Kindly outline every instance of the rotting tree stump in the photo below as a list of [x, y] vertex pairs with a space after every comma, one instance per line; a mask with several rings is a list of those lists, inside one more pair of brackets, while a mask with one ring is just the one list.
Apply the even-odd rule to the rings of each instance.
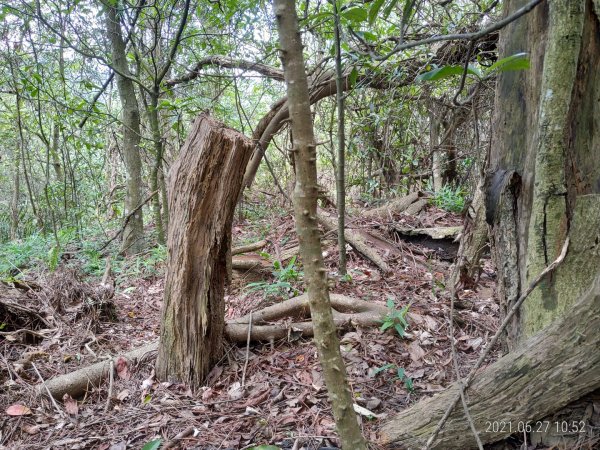
[[167, 269], [159, 348], [156, 367], [157, 376], [162, 380], [173, 379], [186, 383], [195, 388], [199, 386], [214, 364], [221, 358], [225, 323], [224, 318], [224, 290], [227, 279], [227, 262], [231, 239], [231, 226], [238, 197], [241, 189], [243, 174], [254, 147], [253, 142], [242, 134], [225, 126], [206, 115], [201, 115], [196, 120], [178, 158], [172, 166], [169, 174], [168, 189], [169, 220]]

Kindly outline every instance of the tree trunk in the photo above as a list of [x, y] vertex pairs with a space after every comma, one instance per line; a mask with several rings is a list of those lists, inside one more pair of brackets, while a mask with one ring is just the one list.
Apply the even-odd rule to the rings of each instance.
[[[600, 362], [600, 353], [597, 349], [600, 341], [600, 278], [569, 311], [564, 317], [525, 342], [520, 349], [512, 352], [476, 375], [468, 393], [468, 404], [471, 417], [483, 443], [495, 442], [512, 434], [527, 431], [538, 434], [558, 425], [554, 422], [536, 422], [549, 412], [559, 408], [600, 387], [597, 369]], [[422, 401], [385, 423], [381, 429], [380, 442], [388, 448], [411, 449], [423, 448], [446, 410], [458, 393], [458, 386], [455, 384], [444, 392]], [[433, 448], [447, 450], [463, 450], [477, 447], [474, 436], [470, 433], [462, 408], [455, 408]], [[573, 420], [578, 424], [586, 419], [581, 416]]]
[[[152, 192], [160, 190], [160, 181], [159, 179], [162, 168], [163, 154], [164, 150], [161, 131], [160, 127], [158, 105], [158, 92], [153, 91], [150, 95], [150, 104], [147, 110], [152, 136], [155, 160], [151, 172], [151, 188]], [[165, 244], [165, 236], [161, 211], [161, 195], [156, 195], [153, 199], [152, 204], [158, 243]]]
[[[121, 28], [115, 7], [108, 5], [106, 9], [106, 20], [107, 34], [112, 50], [112, 63], [117, 75], [117, 85], [122, 108], [123, 136], [123, 156], [127, 174], [125, 208], [124, 215], [126, 216], [137, 208], [141, 201], [142, 175], [142, 165], [139, 148], [140, 142], [140, 113], [133, 83], [126, 56], [125, 44], [123, 40]], [[121, 252], [135, 254], [140, 252], [144, 249], [143, 236], [143, 219], [142, 208], [139, 208], [125, 226], [121, 248]]]
[[[538, 7], [526, 19], [511, 25], [501, 37], [501, 49], [505, 55], [526, 50], [531, 56], [531, 69], [524, 72], [502, 73], [498, 80], [495, 121], [491, 160], [494, 175], [488, 183], [487, 203], [491, 210], [486, 214], [493, 225], [498, 267], [512, 267], [498, 279], [508, 306], [528, 282], [557, 256], [565, 238], [571, 236], [571, 248], [567, 257], [554, 276], [548, 278], [526, 304], [519, 319], [511, 331], [511, 347], [562, 315], [573, 301], [588, 287], [598, 271], [600, 234], [598, 230], [600, 194], [600, 112], [600, 33], [598, 17], [591, 0], [562, 0]], [[506, 207], [501, 200], [504, 186], [512, 185], [512, 205]], [[515, 183], [501, 183], [502, 172], [515, 170]], [[509, 13], [525, 2], [512, 0], [507, 7]], [[512, 229], [512, 236], [506, 236], [506, 229]]]
[[336, 96], [338, 120], [338, 145], [337, 158], [336, 183], [338, 223], [339, 274], [346, 275], [347, 271], [346, 254], [346, 244], [344, 231], [345, 227], [345, 194], [345, 112], [343, 88], [344, 83], [341, 59], [341, 37], [340, 39], [341, 27], [339, 17], [338, 4], [335, 2], [335, 25], [334, 23], [336, 53], [335, 57], [336, 75]]
[[[563, 316], [597, 276], [600, 263], [600, 167], [597, 162], [600, 158], [600, 51], [599, 3], [590, 0], [557, 0], [544, 3], [522, 20], [510, 25], [501, 35], [500, 50], [502, 57], [525, 50], [530, 56], [531, 68], [523, 72], [502, 73], [498, 79], [491, 159], [492, 173], [488, 181], [486, 205], [488, 221], [492, 224], [492, 237], [496, 262], [499, 272], [499, 297], [505, 309], [509, 309], [531, 279], [543, 270], [558, 254], [566, 238], [570, 238], [570, 249], [564, 261], [553, 274], [549, 275], [532, 294], [508, 329], [507, 346], [509, 350], [518, 349], [527, 338]], [[507, 3], [507, 12], [512, 12], [526, 2], [513, 0]], [[543, 444], [551, 446], [559, 442], [547, 439]], [[554, 413], [561, 405], [557, 405], [544, 413]]]
[[168, 258], [158, 357], [156, 367], [157, 375], [161, 380], [176, 379], [198, 389], [215, 363], [221, 359], [224, 327], [224, 290], [226, 281], [228, 252], [230, 248], [232, 222], [237, 198], [241, 189], [243, 173], [253, 150], [253, 142], [235, 131], [202, 114], [196, 121], [178, 158], [172, 166], [169, 174], [168, 185], [170, 226], [168, 233]]
[[485, 219], [485, 204], [483, 179], [481, 179], [476, 186], [473, 199], [467, 210], [464, 220], [464, 225], [456, 262], [453, 268], [451, 278], [451, 285], [457, 288], [460, 286], [466, 289], [474, 289], [478, 281], [481, 269], [480, 260], [487, 246], [488, 234], [488, 226]]
[[293, 137], [293, 152], [296, 170], [296, 181], [294, 191], [294, 204], [296, 224], [305, 276], [312, 320], [314, 325], [315, 343], [317, 348], [337, 428], [344, 449], [366, 450], [366, 444], [361, 434], [353, 407], [352, 396], [348, 385], [345, 367], [340, 351], [338, 338], [331, 308], [327, 280], [327, 271], [324, 264], [317, 220], [317, 208], [318, 188], [317, 181], [316, 152], [308, 85], [302, 52], [303, 48], [298, 27], [294, 0], [275, 0], [274, 5], [285, 77]]
[[433, 190], [435, 193], [439, 193], [443, 187], [442, 170], [442, 153], [439, 148], [440, 140], [439, 136], [440, 126], [440, 122], [433, 110], [433, 105], [432, 103], [430, 113], [430, 150], [432, 161], [432, 174]]
[[20, 163], [21, 157], [19, 147], [13, 153], [13, 178], [12, 183], [13, 187], [10, 206], [10, 235], [9, 233], [10, 240], [16, 240], [18, 236], [19, 216], [20, 188]]
[[[558, 436], [529, 432], [527, 422], [556, 425], [548, 416], [559, 410], [567, 423], [581, 420], [572, 403], [600, 387], [597, 371], [598, 364], [600, 291], [598, 277], [600, 260], [600, 122], [600, 3], [592, 0], [556, 0], [542, 3], [527, 16], [501, 31], [500, 57], [526, 51], [530, 56], [531, 68], [525, 71], [501, 73], [498, 77], [490, 162], [491, 169], [486, 185], [486, 218], [492, 226], [492, 238], [498, 273], [498, 295], [506, 311], [512, 308], [534, 278], [555, 260], [568, 237], [570, 242], [569, 251], [562, 263], [545, 277], [524, 304], [518, 316], [509, 325], [507, 343], [510, 353], [477, 376], [473, 387], [467, 390], [471, 414], [482, 438], [489, 442], [513, 433], [525, 434], [529, 443], [575, 447], [568, 435]], [[388, 427], [384, 427], [383, 440], [415, 445], [435, 428], [418, 414], [437, 415], [454, 393], [449, 392], [430, 399], [405, 412]], [[474, 444], [461, 411], [455, 410], [441, 435], [440, 448], [472, 448]], [[506, 1], [506, 14], [524, 5], [526, 0]], [[493, 421], [511, 425], [499, 434], [493, 430]], [[486, 420], [492, 423], [491, 435]]]

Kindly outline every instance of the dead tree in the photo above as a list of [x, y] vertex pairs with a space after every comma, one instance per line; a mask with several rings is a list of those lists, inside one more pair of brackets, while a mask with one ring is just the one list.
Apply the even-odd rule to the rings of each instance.
[[168, 232], [168, 253], [167, 270], [157, 366], [157, 376], [162, 379], [177, 379], [197, 388], [212, 367], [221, 357], [225, 323], [224, 318], [224, 291], [227, 275], [227, 262], [231, 238], [231, 228], [236, 202], [241, 188], [243, 172], [252, 152], [253, 144], [247, 137], [202, 114], [196, 121], [178, 159], [172, 166], [168, 180], [170, 226]]

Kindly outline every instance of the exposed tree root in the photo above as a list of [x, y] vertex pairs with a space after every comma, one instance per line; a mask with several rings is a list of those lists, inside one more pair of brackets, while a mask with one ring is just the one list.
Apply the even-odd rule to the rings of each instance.
[[[302, 295], [281, 303], [275, 304], [253, 313], [250, 340], [256, 342], [266, 342], [276, 339], [306, 337], [313, 337], [313, 331], [310, 315], [307, 295]], [[354, 327], [365, 327], [378, 326], [389, 310], [384, 306], [337, 294], [330, 294], [331, 304], [334, 311], [334, 320], [339, 330], [344, 330]], [[65, 393], [75, 397], [84, 393], [89, 386], [97, 386], [109, 375], [111, 358], [103, 361], [75, 371], [54, 378], [45, 382], [45, 387], [38, 384], [38, 394], [44, 394], [49, 391], [54, 398], [61, 399]], [[245, 343], [248, 337], [249, 315], [226, 322], [225, 333], [230, 342]], [[134, 362], [142, 358], [147, 354], [158, 349], [158, 340], [145, 346], [126, 353], [120, 356]], [[292, 319], [285, 322], [275, 324], [271, 323], [283, 319]], [[118, 356], [111, 359], [115, 365]]]
[[231, 255], [237, 255], [254, 251], [259, 250], [263, 248], [267, 245], [268, 241], [266, 240], [262, 240], [257, 242], [242, 246], [237, 247], [232, 249], [231, 251]]
[[[284, 338], [291, 334], [312, 337], [313, 333], [307, 294], [267, 307], [252, 314], [252, 322], [251, 341], [266, 341]], [[343, 330], [358, 326], [367, 327], [379, 325], [389, 310], [384, 306], [337, 294], [330, 294], [331, 305], [334, 311], [334, 320], [338, 328]], [[231, 341], [242, 342], [246, 341], [249, 319], [249, 315], [228, 322], [226, 326], [226, 335]], [[266, 323], [287, 318], [296, 320], [295, 322], [282, 324], [268, 324]]]

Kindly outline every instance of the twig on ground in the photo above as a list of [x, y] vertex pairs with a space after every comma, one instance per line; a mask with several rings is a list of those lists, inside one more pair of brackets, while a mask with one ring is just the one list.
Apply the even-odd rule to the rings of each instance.
[[45, 381], [38, 370], [34, 362], [31, 363], [31, 364], [39, 378], [45, 389], [54, 407], [57, 412], [61, 417], [65, 417], [65, 413], [61, 410], [59, 406], [56, 402], [54, 398], [51, 394], [45, 382]]
[[247, 339], [246, 350], [245, 361], [243, 369], [241, 385], [242, 389], [245, 387], [245, 380], [249, 359], [249, 349], [251, 340], [252, 322], [252, 312], [250, 312], [249, 317], [248, 330]]
[[168, 449], [173, 447], [177, 445], [181, 440], [193, 434], [195, 430], [193, 426], [189, 426], [189, 427], [185, 429], [179, 433], [174, 437], [171, 440], [167, 441], [163, 447], [164, 449]]
[[107, 399], [104, 410], [106, 412], [109, 410], [111, 402], [113, 389], [114, 377], [114, 362], [111, 358], [109, 370], [109, 386]]

